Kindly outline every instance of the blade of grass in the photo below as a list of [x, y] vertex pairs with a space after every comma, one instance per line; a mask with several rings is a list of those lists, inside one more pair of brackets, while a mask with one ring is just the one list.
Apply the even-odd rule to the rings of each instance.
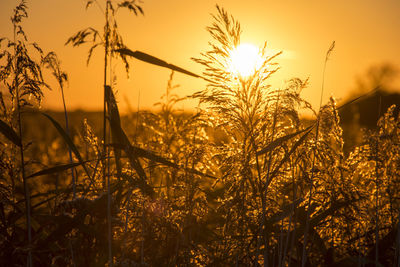
[[75, 155], [78, 160], [81, 164], [85, 171], [88, 177], [90, 178], [90, 175], [88, 170], [78, 150], [75, 145], [72, 141], [70, 137], [60, 125], [60, 124], [49, 115], [44, 113], [40, 113], [49, 119], [60, 134], [63, 138], [64, 140]]
[[[335, 41], [333, 41], [331, 45], [326, 54], [323, 71], [322, 80], [321, 93], [319, 107], [319, 112], [320, 112], [322, 105], [323, 95], [324, 91], [325, 73], [328, 59], [333, 50], [335, 46]], [[304, 267], [306, 263], [306, 248], [308, 235], [308, 231], [310, 216], [309, 210], [308, 209], [306, 220], [306, 225], [304, 237], [304, 241], [302, 255], [302, 262], [301, 266]], [[311, 168], [310, 183], [309, 194], [308, 205], [310, 206], [311, 204], [313, 184], [314, 173], [314, 169], [316, 157], [316, 148], [314, 148], [313, 158]], [[315, 144], [317, 146], [319, 134], [320, 118], [319, 113], [318, 115], [316, 125]]]
[[275, 177], [281, 167], [290, 157], [296, 150], [305, 140], [308, 135], [311, 131], [314, 126], [310, 127], [309, 128], [305, 133], [305, 134], [301, 136], [297, 142], [293, 145], [289, 152], [285, 154], [284, 158], [280, 161], [278, 165], [271, 174], [269, 179], [266, 184], [266, 188], [268, 188], [268, 187], [272, 181], [273, 177]]
[[283, 144], [283, 143], [308, 130], [314, 126], [310, 126], [302, 130], [300, 130], [294, 133], [289, 134], [285, 136], [279, 138], [270, 143], [270, 144], [261, 150], [257, 152], [257, 155], [261, 155], [273, 150], [274, 149], [279, 146]]
[[146, 62], [150, 64], [156, 65], [161, 67], [168, 68], [175, 71], [180, 72], [187, 75], [198, 78], [204, 78], [199, 75], [196, 74], [184, 69], [172, 64], [167, 63], [167, 62], [156, 57], [150, 55], [146, 53], [139, 51], [133, 51], [127, 48], [121, 48], [114, 51], [121, 54], [133, 57], [139, 60]]
[[17, 133], [6, 123], [0, 119], [0, 132], [8, 139], [12, 142], [19, 147], [23, 146], [22, 145], [21, 140]]
[[213, 179], [217, 179], [216, 177], [208, 174], [203, 173], [197, 170], [188, 168], [185, 168], [182, 166], [172, 162], [170, 160], [163, 157], [155, 154], [155, 153], [148, 150], [146, 150], [136, 146], [130, 145], [127, 147], [121, 144], [110, 144], [113, 146], [117, 148], [122, 149], [126, 152], [136, 155], [136, 157], [140, 157], [145, 158], [164, 165], [167, 166], [172, 167], [176, 169], [184, 169], [185, 171], [205, 177]]
[[[109, 115], [110, 125], [114, 125], [111, 128], [112, 136], [111, 134], [112, 142], [115, 143], [119, 142], [118, 138], [120, 134], [117, 129], [118, 127], [121, 128], [121, 122], [118, 107], [113, 93], [110, 86], [106, 86], [105, 88], [106, 92], [106, 98], [107, 108]], [[121, 178], [122, 168], [120, 159], [121, 157], [121, 153], [120, 149], [115, 149], [114, 147], [115, 162], [117, 171], [117, 176]]]
[[33, 178], [39, 176], [51, 174], [60, 172], [79, 166], [85, 164], [86, 162], [90, 162], [90, 160], [86, 160], [88, 161], [74, 163], [70, 163], [66, 164], [58, 165], [36, 172], [26, 177], [27, 179], [29, 178]]
[[[123, 146], [119, 147], [119, 149], [124, 150], [128, 157], [131, 165], [135, 170], [144, 182], [146, 179], [146, 175], [136, 155], [128, 150], [131, 145], [130, 142], [124, 131], [122, 129], [120, 122], [120, 118], [118, 109], [114, 94], [113, 93], [110, 86], [105, 86], [105, 96], [106, 96], [105, 100], [110, 116], [108, 117], [110, 124], [113, 141], [116, 141]], [[118, 147], [114, 146], [114, 150], [117, 151]]]
[[[146, 174], [137, 156], [130, 148], [131, 144], [128, 138], [125, 133], [122, 129], [120, 121], [120, 117], [118, 107], [116, 102], [115, 97], [110, 86], [105, 86], [105, 100], [106, 104], [109, 114], [108, 118], [110, 123], [110, 127], [113, 141], [120, 143], [122, 145], [119, 147], [114, 145], [114, 151], [116, 155], [120, 155], [120, 149], [124, 150], [129, 160], [131, 167], [135, 170], [141, 181], [140, 182], [141, 186], [139, 187], [144, 193], [148, 193], [150, 191], [144, 190], [150, 186], [147, 183], [147, 179]], [[120, 159], [116, 160], [117, 163]]]

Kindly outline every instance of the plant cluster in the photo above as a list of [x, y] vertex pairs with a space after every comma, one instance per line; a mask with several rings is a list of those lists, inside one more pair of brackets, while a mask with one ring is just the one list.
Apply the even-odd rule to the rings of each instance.
[[[400, 116], [395, 117], [392, 106], [380, 119], [377, 132], [366, 132], [362, 146], [355, 148], [347, 157], [343, 151], [343, 141], [337, 104], [333, 98], [316, 111], [299, 95], [308, 82], [294, 78], [278, 90], [268, 85], [268, 78], [279, 69], [274, 61], [278, 55], [267, 56], [267, 44], [261, 51], [262, 65], [248, 77], [231, 73], [227, 67], [230, 51], [240, 44], [241, 25], [218, 5], [213, 24], [207, 28], [212, 38], [210, 49], [194, 60], [205, 67], [203, 77], [139, 51], [133, 52], [124, 46], [118, 31], [115, 15], [118, 8], [127, 8], [137, 15], [144, 12], [137, 1], [106, 1], [104, 33], [88, 28], [79, 32], [66, 42], [77, 46], [91, 40], [93, 44], [89, 52], [89, 60], [96, 46], [104, 46], [104, 101], [102, 137], [91, 126], [92, 122], [86, 119], [80, 125], [70, 125], [63, 91], [68, 78], [54, 52], [44, 54], [37, 44], [32, 44], [33, 54], [20, 22], [27, 14], [25, 2], [17, 6], [13, 18], [14, 36], [12, 40], [1, 39], [0, 84], [9, 91], [0, 95], [0, 265], [19, 266], [250, 266], [388, 266], [400, 264], [399, 238]], [[126, 64], [129, 56], [172, 70], [165, 93], [158, 104], [159, 112], [136, 112], [128, 121], [119, 114], [114, 85], [108, 74], [111, 70], [109, 60], [120, 55]], [[35, 143], [27, 139], [24, 118], [29, 115], [27, 106], [41, 100], [46, 84], [42, 75], [44, 68], [50, 69], [61, 89], [65, 118], [65, 127], [48, 114], [42, 114], [59, 135]], [[173, 84], [174, 71], [205, 79], [209, 83], [205, 89], [190, 96], [199, 100], [202, 106], [196, 112], [186, 113], [177, 109], [176, 104], [182, 100], [175, 93], [178, 87]], [[315, 121], [302, 121], [301, 110], [311, 111], [315, 116]]]

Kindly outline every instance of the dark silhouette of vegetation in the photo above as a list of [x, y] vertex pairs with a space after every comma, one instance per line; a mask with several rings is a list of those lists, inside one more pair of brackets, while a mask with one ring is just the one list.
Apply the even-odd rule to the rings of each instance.
[[[393, 88], [391, 84], [392, 80], [397, 76], [398, 70], [390, 64], [383, 64], [369, 68], [365, 74], [365, 77], [357, 79], [357, 83], [353, 93], [362, 94], [363, 97], [352, 99], [351, 104], [346, 104], [339, 112], [341, 119], [341, 125], [345, 131], [344, 132], [344, 139], [345, 141], [344, 150], [346, 154], [350, 153], [354, 148], [354, 147], [362, 144], [362, 129], [377, 130], [377, 124], [379, 119], [386, 111], [390, 106], [395, 105], [394, 116], [398, 116], [400, 101], [400, 96]], [[349, 99], [354, 98], [354, 95], [350, 95]]]
[[[308, 82], [294, 78], [279, 89], [270, 87], [268, 78], [279, 70], [275, 61], [279, 55], [267, 56], [266, 45], [260, 50], [261, 65], [247, 76], [229, 71], [229, 52], [240, 44], [241, 26], [224, 8], [218, 7], [213, 24], [207, 29], [211, 36], [208, 49], [194, 60], [204, 67], [203, 75], [199, 75], [148, 54], [125, 47], [118, 32], [115, 14], [119, 8], [126, 8], [136, 15], [144, 13], [138, 1], [105, 1], [105, 25], [103, 32], [90, 28], [80, 31], [67, 41], [75, 46], [94, 41], [87, 60], [97, 46], [104, 46], [104, 109], [102, 115], [68, 111], [63, 95], [67, 79], [54, 52], [46, 54], [34, 43], [30, 48], [20, 20], [28, 15], [24, 1], [16, 7], [12, 21], [15, 35], [12, 40], [0, 39], [0, 84], [9, 91], [0, 93], [0, 266], [317, 266], [397, 266], [400, 262], [399, 202], [400, 194], [400, 119], [395, 107], [382, 100], [379, 110], [363, 110], [364, 105], [370, 106], [368, 95], [338, 107], [333, 98], [315, 110], [299, 95]], [[118, 56], [128, 65], [128, 56], [172, 70], [165, 93], [157, 104], [159, 112], [141, 111], [122, 117], [119, 112], [117, 98], [109, 76], [110, 60]], [[354, 107], [367, 116], [376, 116], [377, 124], [366, 131], [355, 147], [345, 151], [341, 117]], [[188, 97], [199, 99], [201, 105], [195, 112], [186, 113], [177, 109], [175, 105], [182, 100], [173, 81], [174, 73], [205, 79], [208, 83], [204, 89]], [[36, 108], [46, 85], [41, 73], [50, 70], [58, 82], [64, 107], [64, 113], [40, 112]], [[315, 116], [310, 122], [301, 118], [302, 110], [311, 111]], [[101, 6], [100, 1], [87, 1], [88, 6], [95, 4]], [[333, 51], [333, 44], [326, 57]]]
[[[378, 114], [384, 114], [387, 109], [393, 105], [398, 105], [400, 102], [400, 94], [394, 92], [392, 93], [378, 88], [367, 96], [355, 102], [351, 105], [345, 107], [339, 112], [341, 119], [341, 123], [345, 125], [357, 123], [363, 128], [372, 129], [376, 129], [379, 118], [380, 118]], [[399, 111], [398, 108], [395, 108], [394, 114], [396, 117]]]

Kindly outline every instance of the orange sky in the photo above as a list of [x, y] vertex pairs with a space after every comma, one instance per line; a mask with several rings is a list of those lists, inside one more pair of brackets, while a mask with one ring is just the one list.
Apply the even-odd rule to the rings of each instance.
[[[144, 16], [136, 17], [124, 10], [118, 16], [121, 33], [127, 46], [132, 50], [140, 50], [196, 73], [201, 73], [202, 67], [190, 60], [191, 57], [198, 57], [200, 52], [205, 51], [210, 37], [204, 28], [212, 23], [210, 13], [216, 13], [215, 4], [222, 6], [240, 22], [243, 30], [242, 41], [259, 45], [267, 41], [271, 49], [285, 52], [276, 61], [281, 64], [281, 69], [270, 82], [276, 86], [281, 86], [284, 81], [294, 77], [310, 78], [310, 86], [301, 94], [317, 108], [319, 100], [325, 54], [332, 41], [336, 40], [336, 47], [328, 64], [326, 72], [324, 100], [332, 95], [338, 98], [345, 98], [354, 86], [355, 78], [362, 75], [370, 66], [383, 63], [391, 63], [400, 68], [400, 0], [283, 0], [277, 1], [255, 0], [238, 1], [228, 0], [143, 0]], [[103, 95], [102, 86], [103, 50], [97, 50], [90, 65], [86, 67], [87, 45], [76, 48], [64, 45], [65, 41], [80, 29], [91, 26], [101, 30], [103, 19], [101, 11], [95, 5], [85, 12], [85, 0], [27, 0], [29, 16], [23, 25], [30, 41], [35, 41], [46, 51], [54, 50], [61, 60], [63, 69], [68, 73], [70, 82], [65, 94], [69, 109], [81, 108], [88, 109], [98, 109], [102, 107]], [[126, 110], [126, 101], [136, 110], [138, 106], [143, 109], [152, 107], [164, 92], [170, 71], [131, 59], [130, 79], [127, 79], [121, 62], [113, 62], [117, 76], [117, 95], [121, 110]], [[9, 19], [13, 9], [19, 2], [14, 0], [0, 0], [0, 37], [10, 37], [12, 27]], [[175, 92], [182, 96], [198, 91], [205, 86], [205, 82], [176, 73], [174, 82], [182, 86]], [[61, 108], [62, 104], [59, 91], [55, 88], [52, 92], [46, 91], [43, 106], [47, 108]], [[400, 83], [398, 78], [393, 85], [400, 89]], [[190, 107], [194, 103], [185, 103], [184, 109]]]

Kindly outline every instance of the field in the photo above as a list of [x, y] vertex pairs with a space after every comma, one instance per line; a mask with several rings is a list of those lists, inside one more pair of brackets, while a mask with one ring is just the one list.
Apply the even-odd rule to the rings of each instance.
[[[346, 116], [347, 124], [341, 124], [341, 112], [364, 99], [367, 95], [340, 105], [332, 98], [315, 109], [301, 97], [301, 90], [307, 87], [307, 80], [294, 78], [279, 89], [269, 86], [269, 77], [277, 71], [276, 55], [267, 55], [266, 48], [260, 49], [257, 68], [246, 72], [228, 67], [232, 60], [229, 53], [240, 45], [241, 26], [226, 10], [217, 6], [213, 24], [207, 28], [211, 39], [209, 49], [193, 60], [205, 67], [203, 74], [198, 75], [142, 52], [132, 51], [125, 46], [118, 32], [115, 16], [117, 5], [114, 1], [106, 1], [104, 32], [87, 28], [68, 39], [68, 45], [78, 46], [96, 39], [104, 50], [104, 110], [97, 112], [69, 111], [63, 95], [67, 78], [55, 53], [45, 53], [37, 44], [31, 45], [20, 24], [28, 15], [25, 3], [18, 5], [11, 20], [14, 31], [14, 38], [0, 40], [0, 133], [0, 266], [304, 266], [398, 266], [400, 262], [400, 119], [398, 109], [394, 105], [380, 113], [381, 107], [376, 111], [377, 125], [366, 130], [354, 129]], [[156, 111], [139, 111], [120, 115], [112, 77], [109, 77], [109, 58], [120, 59], [127, 63], [131, 57], [171, 70], [171, 75]], [[185, 112], [175, 108], [183, 97], [177, 95], [173, 77], [176, 72], [206, 80], [209, 86], [189, 97], [197, 99], [202, 104], [195, 111]], [[37, 108], [47, 83], [41, 74], [50, 71], [57, 80], [64, 112], [47, 111]], [[129, 8], [136, 16], [144, 12], [136, 1], [120, 1], [118, 8]], [[326, 54], [325, 66], [335, 47], [333, 42]], [[305, 112], [314, 116], [304, 119]]]

